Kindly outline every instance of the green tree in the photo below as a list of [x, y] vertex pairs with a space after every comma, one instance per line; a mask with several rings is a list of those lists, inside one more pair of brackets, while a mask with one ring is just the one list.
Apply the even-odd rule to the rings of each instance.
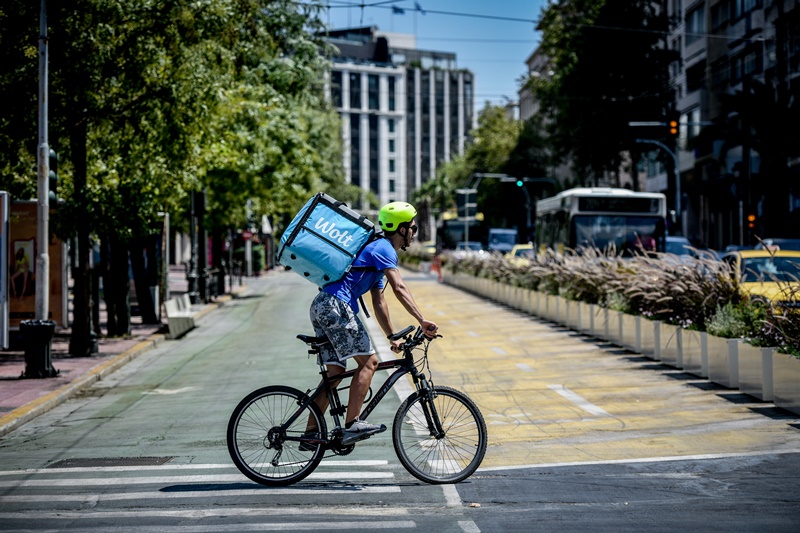
[[[337, 120], [321, 99], [320, 82], [325, 62], [313, 30], [320, 27], [316, 8], [287, 0], [174, 0], [66, 0], [49, 5], [50, 68], [50, 143], [62, 156], [63, 193], [67, 201], [61, 212], [59, 234], [76, 238], [79, 267], [75, 270], [73, 332], [70, 351], [77, 356], [88, 353], [91, 330], [89, 256], [92, 233], [100, 236], [109, 268], [106, 293], [118, 292], [118, 300], [111, 300], [110, 334], [125, 334], [129, 325], [127, 303], [128, 247], [136, 253], [130, 257], [135, 268], [145, 240], [159, 221], [161, 212], [181, 213], [186, 209], [188, 190], [210, 189], [210, 223], [219, 227], [242, 220], [244, 200], [251, 197], [262, 211], [277, 214], [296, 209], [310, 191], [327, 186], [343, 187], [341, 173], [331, 161], [340, 161]], [[35, 188], [38, 3], [9, 0], [0, 10], [0, 62], [9, 67], [0, 73], [0, 95], [11, 104], [0, 120], [0, 185], [19, 197], [31, 197]]]
[[541, 102], [554, 154], [559, 160], [571, 162], [581, 184], [596, 184], [604, 174], [617, 174], [623, 162], [623, 152], [640, 152], [634, 140], [638, 134], [627, 125], [632, 121], [663, 120], [674, 100], [673, 89], [668, 86], [667, 66], [678, 57], [675, 52], [667, 49], [664, 44], [668, 23], [664, 10], [656, 3], [645, 0], [626, 2], [613, 2], [605, 0], [563, 0], [549, 4], [543, 9], [539, 28], [542, 32], [541, 48], [550, 61], [550, 73], [527, 80]]

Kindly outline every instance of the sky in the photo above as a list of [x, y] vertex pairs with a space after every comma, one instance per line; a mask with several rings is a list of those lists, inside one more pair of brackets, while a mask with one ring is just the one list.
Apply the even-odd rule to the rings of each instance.
[[381, 32], [415, 34], [418, 49], [424, 49], [457, 53], [457, 68], [464, 68], [474, 72], [476, 87], [475, 103], [477, 110], [482, 109], [487, 101], [498, 106], [518, 99], [519, 80], [526, 72], [525, 61], [540, 43], [540, 37], [534, 26], [547, 0], [415, 0], [321, 0], [328, 7], [321, 17], [332, 30], [369, 25], [377, 26]]

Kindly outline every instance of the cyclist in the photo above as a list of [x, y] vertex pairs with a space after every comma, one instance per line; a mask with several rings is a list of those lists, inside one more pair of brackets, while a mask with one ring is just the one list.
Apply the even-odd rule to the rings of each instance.
[[[324, 286], [311, 304], [310, 317], [317, 336], [326, 335], [330, 342], [321, 348], [319, 362], [326, 365], [329, 376], [334, 379], [334, 387], [339, 383], [334, 378], [345, 371], [348, 359], [355, 359], [357, 370], [351, 381], [342, 444], [347, 445], [385, 430], [387, 426], [371, 424], [358, 418], [378, 363], [377, 355], [364, 326], [357, 315], [359, 298], [369, 291], [376, 320], [388, 339], [393, 332], [388, 306], [383, 293], [386, 278], [394, 294], [403, 306], [418, 322], [428, 336], [435, 336], [439, 327], [433, 322], [426, 319], [416, 304], [398, 269], [398, 250], [406, 250], [417, 231], [415, 220], [418, 211], [410, 204], [405, 202], [392, 202], [380, 208], [378, 220], [384, 236], [368, 244], [356, 258], [350, 270], [341, 280]], [[327, 395], [321, 395], [315, 400], [323, 413], [328, 409]], [[395, 353], [402, 351], [402, 340], [392, 342], [391, 348]], [[313, 434], [317, 428], [308, 426], [306, 434]]]

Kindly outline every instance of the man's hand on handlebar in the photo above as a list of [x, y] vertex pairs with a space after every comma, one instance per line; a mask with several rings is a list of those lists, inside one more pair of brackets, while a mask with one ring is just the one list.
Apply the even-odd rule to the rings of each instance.
[[430, 338], [434, 338], [438, 331], [438, 325], [431, 321], [427, 320], [423, 320], [421, 323], [421, 326], [426, 337]]
[[401, 353], [402, 351], [403, 344], [403, 340], [401, 339], [399, 340], [391, 341], [391, 351], [395, 353]]

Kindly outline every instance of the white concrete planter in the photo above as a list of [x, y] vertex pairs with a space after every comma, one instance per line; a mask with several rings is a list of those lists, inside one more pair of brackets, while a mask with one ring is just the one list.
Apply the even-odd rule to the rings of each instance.
[[642, 318], [640, 320], [640, 352], [646, 356], [657, 361], [660, 360], [660, 330], [661, 322]]
[[606, 340], [618, 346], [622, 346], [621, 333], [621, 318], [624, 313], [606, 308], [606, 314], [607, 318], [606, 323]]
[[561, 316], [563, 319], [563, 324], [571, 329], [575, 329], [575, 316], [577, 307], [575, 302], [566, 298], [562, 297], [560, 305], [561, 305]]
[[582, 332], [586, 331], [586, 324], [588, 316], [587, 314], [588, 307], [586, 303], [580, 302], [571, 302], [575, 307], [575, 331]]
[[544, 293], [544, 307], [540, 306], [540, 312], [543, 319], [550, 321], [554, 321], [557, 314], [557, 305], [556, 301], [555, 296]]
[[530, 292], [530, 296], [529, 313], [536, 316], [540, 316], [539, 309], [541, 298], [541, 293], [532, 289]]
[[739, 339], [728, 339], [717, 337], [713, 335], [707, 335], [708, 371], [708, 377], [711, 381], [730, 388], [738, 388], [739, 384], [738, 355], [738, 347], [740, 343]]
[[745, 343], [740, 343], [738, 347], [738, 357], [739, 389], [744, 393], [764, 401], [773, 401], [773, 365], [772, 361], [774, 348], [768, 347], [758, 347]]
[[621, 336], [620, 341], [622, 346], [628, 350], [637, 353], [641, 353], [641, 317], [624, 313], [621, 313], [620, 318]]
[[681, 327], [669, 324], [662, 323], [660, 333], [660, 359], [662, 363], [679, 369], [683, 368], [681, 345]]
[[592, 316], [593, 316], [592, 330], [591, 332], [594, 337], [605, 340], [606, 338], [606, 325], [607, 321], [606, 308], [600, 306], [594, 303]]
[[775, 352], [772, 357], [773, 371], [773, 402], [777, 406], [800, 415], [800, 359], [791, 355]]
[[583, 303], [582, 306], [582, 324], [583, 328], [582, 331], [588, 335], [594, 335], [594, 328], [597, 305], [593, 304]]
[[694, 330], [683, 329], [681, 333], [681, 348], [683, 368], [686, 372], [697, 376], [704, 377], [708, 377], [707, 333]]

